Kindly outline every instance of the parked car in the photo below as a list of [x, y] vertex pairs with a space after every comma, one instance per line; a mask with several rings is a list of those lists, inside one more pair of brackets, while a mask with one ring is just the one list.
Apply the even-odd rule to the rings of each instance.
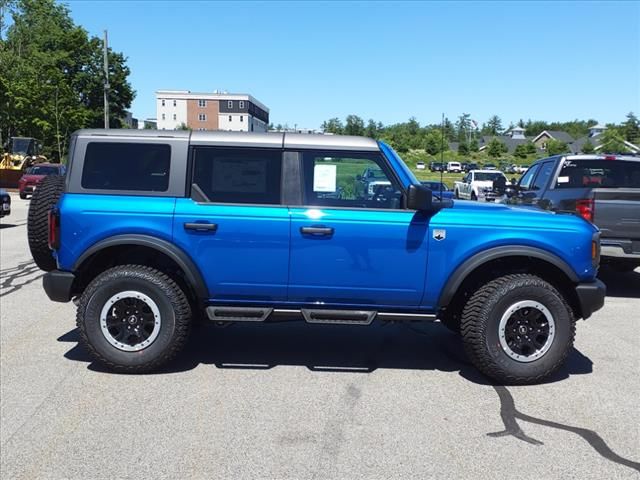
[[472, 170], [465, 175], [461, 181], [456, 181], [454, 185], [454, 197], [460, 199], [493, 201], [502, 193], [494, 191], [494, 183], [497, 181], [505, 185], [507, 181], [506, 177], [502, 172], [495, 170]]
[[444, 166], [443, 163], [439, 162], [430, 162], [430, 166], [429, 168], [431, 172], [442, 171], [444, 170]]
[[363, 190], [368, 200], [372, 199], [377, 195], [383, 194], [388, 189], [386, 188], [391, 186], [391, 182], [388, 180], [388, 176], [384, 173], [380, 167], [377, 166], [367, 167], [363, 172], [361, 176], [357, 177], [363, 184], [364, 186]]
[[20, 178], [18, 183], [19, 195], [21, 199], [26, 199], [28, 195], [32, 195], [40, 183], [46, 176], [53, 175], [64, 176], [66, 172], [66, 168], [63, 164], [41, 163], [30, 167], [26, 170], [24, 175]]
[[632, 270], [640, 266], [640, 158], [632, 156], [598, 155], [561, 155], [540, 160], [532, 165], [509, 194], [508, 203], [534, 205], [551, 211], [577, 214], [596, 225], [601, 230], [602, 253], [603, 263], [607, 263], [621, 270]]
[[432, 191], [433, 195], [435, 195], [440, 198], [449, 199], [453, 199], [453, 191], [450, 190], [446, 183], [437, 181], [422, 181], [421, 183]]
[[497, 168], [495, 164], [489, 163], [484, 165], [484, 170], [497, 170]]
[[425, 170], [426, 167], [424, 162], [420, 161], [416, 163], [416, 169], [421, 170]]
[[447, 172], [451, 172], [458, 173], [462, 172], [462, 168], [460, 163], [458, 162], [448, 162], [446, 168]]
[[4, 189], [0, 189], [0, 217], [8, 216], [11, 212], [11, 198], [8, 192]]
[[[112, 370], [131, 373], [151, 372], [172, 359], [186, 343], [193, 318], [207, 319], [216, 324], [294, 319], [316, 324], [368, 325], [373, 321], [438, 320], [460, 335], [473, 364], [500, 383], [537, 383], [561, 367], [572, 348], [576, 319], [587, 318], [604, 304], [605, 286], [596, 278], [599, 248], [598, 229], [580, 217], [525, 209], [435, 198], [388, 145], [369, 138], [273, 133], [123, 130], [85, 130], [74, 133], [68, 178], [51, 176], [44, 179], [32, 198], [27, 226], [30, 250], [37, 265], [44, 270], [43, 288], [51, 300], [77, 303], [77, 325], [81, 342], [94, 359]], [[364, 167], [383, 172], [389, 185], [371, 199], [358, 176]], [[343, 188], [340, 198], [322, 195]]]
[[467, 163], [464, 169], [464, 172], [467, 172], [473, 170], [477, 170], [478, 168], [478, 164], [474, 162], [471, 162]]

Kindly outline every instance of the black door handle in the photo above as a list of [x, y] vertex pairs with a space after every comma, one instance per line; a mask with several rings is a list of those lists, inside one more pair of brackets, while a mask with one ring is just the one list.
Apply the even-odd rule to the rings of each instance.
[[330, 236], [334, 234], [334, 229], [330, 227], [301, 227], [300, 230], [301, 233], [306, 235], [321, 236]]
[[215, 232], [217, 229], [217, 224], [209, 223], [188, 222], [184, 223], [184, 230], [193, 230], [201, 232]]

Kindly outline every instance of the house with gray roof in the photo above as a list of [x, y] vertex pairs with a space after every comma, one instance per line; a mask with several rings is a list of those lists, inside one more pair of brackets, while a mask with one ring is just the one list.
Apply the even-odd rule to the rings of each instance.
[[488, 144], [495, 138], [505, 144], [508, 150], [508, 153], [513, 154], [517, 146], [531, 141], [531, 138], [525, 137], [525, 129], [520, 127], [514, 127], [503, 135], [486, 135], [481, 137], [479, 141], [479, 151], [482, 151], [487, 148]]
[[[601, 134], [608, 128], [605, 126], [600, 124], [590, 127], [588, 135], [580, 138], [572, 142], [569, 146], [573, 154], [583, 153], [584, 146], [588, 141], [594, 148], [595, 152], [599, 152], [602, 148]], [[638, 154], [640, 151], [640, 146], [634, 144], [630, 142], [626, 141], [624, 143], [630, 152]]]

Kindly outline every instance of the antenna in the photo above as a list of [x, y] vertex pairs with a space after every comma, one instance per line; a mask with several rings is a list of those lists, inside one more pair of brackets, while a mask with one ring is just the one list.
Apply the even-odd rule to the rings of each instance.
[[445, 116], [442, 112], [441, 133], [441, 154], [440, 185], [440, 201], [443, 202], [443, 180], [444, 164], [443, 160], [444, 160], [444, 141], [445, 136], [444, 127]]

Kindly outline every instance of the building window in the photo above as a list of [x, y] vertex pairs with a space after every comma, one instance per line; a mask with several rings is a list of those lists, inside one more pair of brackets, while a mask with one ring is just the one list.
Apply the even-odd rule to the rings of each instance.
[[228, 103], [228, 108], [231, 109], [233, 108], [233, 101], [229, 100]]
[[240, 122], [243, 122], [244, 120], [244, 116], [241, 115], [240, 118]]
[[162, 120], [165, 120], [165, 115], [163, 112], [162, 116]]
[[198, 117], [199, 121], [206, 121], [206, 114], [199, 114]]
[[228, 120], [230, 122], [232, 122], [232, 117], [233, 116], [229, 115]]
[[175, 108], [177, 104], [176, 100], [173, 100], [173, 105]]
[[173, 120], [177, 120], [177, 115], [175, 114], [173, 114]]
[[205, 107], [206, 107], [206, 100], [202, 99], [198, 100], [198, 106], [202, 108]]
[[239, 107], [240, 109], [244, 109], [245, 106], [245, 102], [243, 101], [239, 101]]
[[161, 101], [161, 106], [164, 107], [165, 105], [165, 101], [163, 98]]

